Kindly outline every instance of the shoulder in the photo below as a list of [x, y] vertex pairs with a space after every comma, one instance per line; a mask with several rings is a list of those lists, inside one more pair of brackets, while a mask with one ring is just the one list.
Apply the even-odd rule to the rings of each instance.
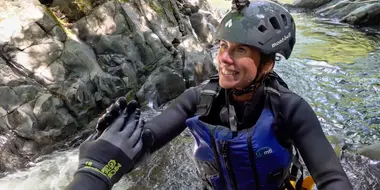
[[303, 99], [303, 98], [294, 92], [280, 85], [279, 86], [278, 91], [279, 89], [281, 99], [280, 99], [281, 104], [289, 106], [295, 106], [300, 103]]
[[195, 104], [198, 104], [200, 100], [201, 92], [204, 88], [209, 82], [211, 80], [206, 80], [200, 84], [199, 85], [190, 87], [184, 91], [180, 97], [180, 99], [185, 100], [186, 100]]
[[[299, 122], [308, 122], [312, 120], [311, 118], [316, 118], [316, 114], [313, 109], [307, 101], [299, 95], [295, 93], [290, 90], [280, 86], [279, 90], [280, 94], [281, 94], [280, 99], [281, 108], [280, 108], [284, 118], [288, 123], [290, 125], [298, 125]], [[309, 121], [304, 121], [304, 120], [308, 120]]]
[[279, 90], [279, 91], [281, 95], [280, 97], [281, 111], [285, 119], [290, 120], [300, 117], [301, 116], [295, 116], [301, 112], [305, 114], [307, 113], [309, 114], [314, 112], [313, 110], [307, 101], [299, 95], [292, 91], [288, 89], [281, 86], [280, 85]]

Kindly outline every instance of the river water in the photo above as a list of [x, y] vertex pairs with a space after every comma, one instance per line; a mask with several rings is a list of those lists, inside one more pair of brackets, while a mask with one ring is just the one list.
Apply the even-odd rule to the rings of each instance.
[[[352, 153], [359, 147], [379, 141], [380, 133], [380, 44], [380, 36], [372, 35], [370, 36], [353, 29], [346, 25], [336, 23], [332, 20], [319, 19], [300, 13], [294, 13], [295, 21], [297, 25], [297, 42], [290, 60], [282, 60], [276, 65], [275, 69], [288, 84], [292, 90], [307, 100], [316, 112], [322, 124], [325, 135], [334, 135], [344, 140], [348, 147], [341, 160], [343, 166], [356, 190], [367, 190], [380, 189], [380, 163]], [[127, 189], [131, 190], [144, 189], [199, 189], [199, 183], [191, 159], [191, 145], [192, 139], [186, 130], [182, 135], [152, 156], [149, 162], [128, 175], [115, 185], [114, 189]], [[62, 189], [69, 183], [77, 166], [77, 149], [58, 151], [46, 156], [39, 162], [33, 163], [34, 166], [26, 170], [10, 174], [0, 180], [0, 189], [29, 190]], [[229, 7], [229, 1], [217, 0], [210, 0], [211, 4], [225, 9]], [[148, 110], [144, 112], [145, 119], [161, 113], [153, 110]]]

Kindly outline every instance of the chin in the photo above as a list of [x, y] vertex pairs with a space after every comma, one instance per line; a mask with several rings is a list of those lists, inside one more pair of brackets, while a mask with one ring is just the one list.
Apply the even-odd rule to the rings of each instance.
[[235, 88], [236, 84], [235, 82], [230, 82], [226, 81], [221, 78], [219, 80], [219, 84], [222, 88], [227, 89], [231, 89]]

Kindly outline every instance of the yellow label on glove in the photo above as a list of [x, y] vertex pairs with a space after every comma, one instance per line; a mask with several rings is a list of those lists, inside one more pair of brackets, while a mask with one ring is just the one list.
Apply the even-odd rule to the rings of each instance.
[[117, 173], [121, 166], [121, 164], [116, 162], [115, 160], [111, 160], [107, 163], [106, 167], [105, 165], [101, 171], [103, 174], [110, 178]]

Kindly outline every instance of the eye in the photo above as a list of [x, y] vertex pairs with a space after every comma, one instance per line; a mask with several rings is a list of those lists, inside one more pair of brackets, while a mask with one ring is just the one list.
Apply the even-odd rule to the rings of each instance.
[[239, 53], [245, 53], [246, 51], [246, 49], [241, 47], [238, 47], [236, 51]]

